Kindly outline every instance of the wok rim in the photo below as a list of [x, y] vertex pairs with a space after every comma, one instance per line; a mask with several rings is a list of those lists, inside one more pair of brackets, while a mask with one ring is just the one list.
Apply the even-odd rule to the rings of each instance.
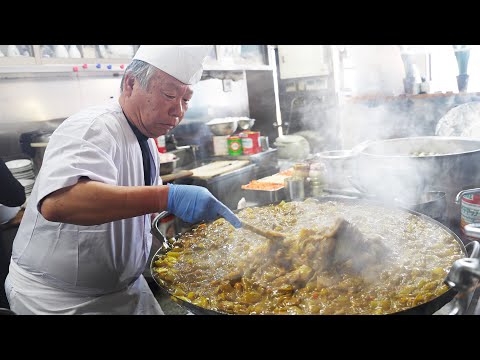
[[[367, 199], [353, 199], [340, 196], [328, 195], [329, 196], [310, 197], [322, 202], [334, 201], [338, 201], [346, 203], [357, 203], [381, 206], [385, 208], [401, 210], [408, 213], [416, 215], [428, 222], [435, 224], [450, 234], [459, 245], [465, 259], [470, 257], [464, 243], [454, 231], [436, 220], [416, 211], [400, 206], [391, 205], [378, 201]], [[162, 246], [154, 254], [150, 262], [150, 272], [152, 277], [159, 288], [163, 293], [169, 296], [179, 305], [199, 315], [244, 315], [242, 314], [229, 313], [218, 310], [208, 309], [183, 300], [172, 293], [160, 283], [154, 270], [154, 263], [160, 256], [169, 251]], [[424, 303], [397, 312], [382, 314], [383, 315], [430, 315], [434, 313], [451, 301], [457, 293], [456, 289], [450, 288], [448, 290], [436, 297]], [[214, 220], [207, 222], [202, 222], [192, 225], [186, 231], [177, 233], [174, 238], [176, 238], [186, 233], [202, 223], [212, 223]], [[288, 202], [292, 201], [281, 200], [259, 206], [252, 206], [249, 208], [261, 207], [273, 205], [277, 205], [283, 201]], [[162, 212], [159, 217], [169, 216], [169, 212]], [[308, 316], [322, 316], [319, 314], [305, 314]], [[237, 213], [244, 209], [239, 209], [232, 212]], [[362, 314], [350, 314], [354, 317]], [[168, 240], [164, 238], [164, 243]]]

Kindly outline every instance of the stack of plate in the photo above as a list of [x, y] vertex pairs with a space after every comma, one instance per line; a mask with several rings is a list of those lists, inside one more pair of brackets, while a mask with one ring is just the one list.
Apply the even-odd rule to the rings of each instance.
[[17, 180], [22, 179], [35, 179], [35, 175], [33, 171], [33, 164], [31, 160], [27, 159], [17, 159], [6, 162], [6, 165]]
[[16, 179], [24, 186], [26, 198], [27, 200], [23, 206], [25, 207], [34, 185], [35, 179], [35, 175], [33, 171], [33, 162], [28, 159], [15, 159], [17, 160], [12, 160], [5, 163], [8, 168]]
[[27, 198], [29, 197], [33, 188], [35, 181], [34, 179], [18, 179], [18, 180], [23, 186], [25, 190], [25, 194]]

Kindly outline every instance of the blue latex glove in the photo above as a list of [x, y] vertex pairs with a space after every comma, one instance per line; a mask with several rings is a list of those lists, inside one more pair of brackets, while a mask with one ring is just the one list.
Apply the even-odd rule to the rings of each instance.
[[184, 221], [191, 223], [195, 223], [203, 220], [208, 221], [215, 219], [220, 215], [230, 222], [235, 228], [241, 228], [241, 223], [237, 216], [228, 208], [211, 194], [206, 188], [200, 186], [190, 185], [179, 185], [169, 184], [168, 200], [167, 211], [179, 217]]

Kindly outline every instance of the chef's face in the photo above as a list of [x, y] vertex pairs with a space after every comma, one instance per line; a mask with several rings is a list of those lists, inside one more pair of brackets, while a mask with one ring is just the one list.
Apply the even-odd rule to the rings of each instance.
[[136, 119], [135, 124], [142, 133], [149, 137], [157, 137], [165, 134], [177, 126], [182, 120], [188, 108], [189, 101], [192, 98], [193, 92], [190, 85], [186, 85], [173, 77], [161, 71], [157, 71], [152, 77], [147, 89], [143, 89], [135, 78], [130, 79], [129, 84], [133, 85], [127, 95], [132, 110]]

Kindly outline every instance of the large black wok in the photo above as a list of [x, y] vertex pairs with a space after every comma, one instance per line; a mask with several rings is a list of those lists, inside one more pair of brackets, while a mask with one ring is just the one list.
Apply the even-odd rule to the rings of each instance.
[[[164, 244], [156, 253], [153, 257], [150, 264], [150, 270], [153, 278], [160, 289], [164, 293], [171, 296], [175, 301], [195, 314], [203, 315], [224, 314], [228, 314], [222, 312], [204, 308], [183, 300], [175, 296], [166, 288], [162, 284], [158, 279], [154, 267], [154, 263], [161, 256], [171, 250], [171, 242], [164, 238], [158, 228], [161, 219], [169, 214], [167, 212], [163, 212], [156, 217], [152, 224], [152, 234], [159, 239], [164, 239]], [[379, 202], [361, 199], [352, 199], [334, 196], [325, 196], [316, 198], [321, 202], [333, 201], [350, 204], [369, 204], [397, 209], [419, 216], [425, 221], [434, 224], [439, 227], [444, 229], [447, 233], [451, 235], [460, 246], [461, 250], [465, 257], [470, 257], [469, 252], [458, 236], [451, 230], [442, 224], [423, 214], [396, 206], [389, 206]], [[441, 295], [425, 303], [410, 308], [406, 310], [394, 313], [395, 314], [428, 315], [432, 314], [441, 308], [455, 297], [456, 291], [451, 288]], [[276, 205], [278, 202], [271, 204]], [[476, 254], [471, 256], [478, 256]], [[181, 232], [178, 236], [182, 235]]]

